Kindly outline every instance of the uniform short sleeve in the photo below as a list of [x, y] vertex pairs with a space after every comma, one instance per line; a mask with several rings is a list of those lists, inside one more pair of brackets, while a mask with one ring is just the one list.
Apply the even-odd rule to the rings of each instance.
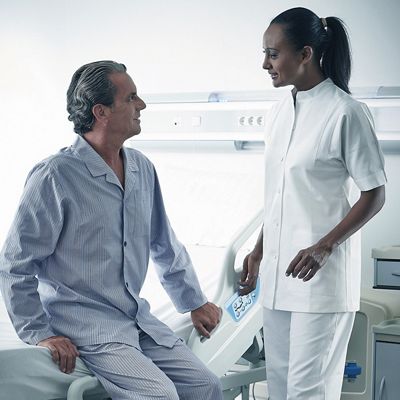
[[356, 102], [355, 104], [349, 105], [341, 117], [337, 128], [340, 130], [339, 134], [341, 145], [341, 157], [347, 169], [349, 174], [353, 179], [358, 188], [362, 191], [367, 191], [383, 185], [387, 182], [386, 175], [384, 169], [384, 158], [381, 150], [374, 130], [373, 119], [368, 107], [364, 103]]

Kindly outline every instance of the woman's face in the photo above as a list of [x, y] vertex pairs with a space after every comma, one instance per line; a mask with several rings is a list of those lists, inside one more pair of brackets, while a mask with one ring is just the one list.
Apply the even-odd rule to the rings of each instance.
[[263, 41], [263, 45], [265, 56], [263, 67], [270, 74], [272, 81], [274, 87], [280, 87], [289, 85], [293, 85], [297, 88], [300, 83], [303, 75], [303, 58], [302, 51], [295, 50], [291, 44], [287, 40], [284, 34], [283, 26], [280, 24], [271, 24], [264, 34]]

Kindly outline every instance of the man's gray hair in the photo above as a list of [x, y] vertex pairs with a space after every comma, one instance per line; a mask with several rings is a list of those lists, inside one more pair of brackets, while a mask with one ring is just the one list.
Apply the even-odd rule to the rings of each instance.
[[116, 92], [116, 88], [109, 78], [110, 74], [115, 73], [123, 73], [127, 70], [124, 64], [106, 60], [107, 61], [97, 61], [84, 65], [77, 70], [74, 74], [67, 92], [67, 110], [69, 114], [68, 119], [74, 123], [74, 130], [77, 134], [82, 135], [92, 129], [95, 121], [95, 118], [92, 112], [92, 107], [97, 104], [102, 104], [108, 106], [112, 106]]

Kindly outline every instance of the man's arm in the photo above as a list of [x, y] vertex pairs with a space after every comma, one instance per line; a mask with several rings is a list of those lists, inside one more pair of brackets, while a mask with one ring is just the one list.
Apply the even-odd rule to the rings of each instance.
[[38, 276], [47, 257], [54, 251], [60, 230], [59, 221], [62, 221], [62, 212], [53, 192], [57, 192], [54, 181], [44, 165], [39, 165], [28, 176], [18, 209], [2, 250], [0, 254], [0, 265], [1, 287], [6, 307], [17, 333], [22, 340], [30, 344], [36, 344], [43, 339], [54, 335], [50, 327], [47, 315], [44, 311], [38, 292]]
[[[42, 164], [35, 168], [29, 176], [14, 220], [0, 255], [0, 285], [6, 307], [11, 320], [18, 335], [24, 342], [34, 345], [44, 345], [52, 351], [53, 358], [57, 358], [55, 351], [60, 355], [63, 350], [57, 351], [58, 345], [47, 346], [49, 338], [55, 336], [41, 302], [38, 292], [38, 277], [47, 257], [54, 252], [63, 225], [62, 191], [53, 178], [46, 167]], [[70, 370], [71, 361], [65, 362], [62, 354], [60, 360], [60, 369]]]
[[182, 313], [191, 311], [192, 318], [194, 325], [201, 335], [208, 336], [218, 323], [220, 319], [220, 308], [208, 302], [202, 291], [196, 274], [191, 261], [190, 257], [185, 248], [177, 239], [171, 227], [167, 216], [165, 210], [161, 192], [156, 172], [154, 171], [155, 180], [154, 184], [153, 207], [151, 219], [151, 255], [156, 267], [161, 282], [178, 311]]

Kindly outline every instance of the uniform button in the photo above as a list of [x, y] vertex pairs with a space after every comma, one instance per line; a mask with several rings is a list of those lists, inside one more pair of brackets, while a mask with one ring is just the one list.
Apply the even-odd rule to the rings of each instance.
[[123, 244], [124, 246], [125, 248], [127, 246], [127, 242], [125, 240]]
[[283, 156], [280, 160], [282, 163], [284, 161], [284, 157]]
[[129, 287], [128, 282], [125, 282], [126, 287]]

